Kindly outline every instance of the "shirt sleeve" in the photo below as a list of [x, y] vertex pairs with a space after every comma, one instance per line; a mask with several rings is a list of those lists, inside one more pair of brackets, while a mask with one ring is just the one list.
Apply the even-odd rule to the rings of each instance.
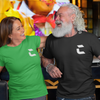
[[36, 48], [37, 48], [41, 45], [40, 44], [41, 41], [39, 36], [34, 36], [34, 43], [36, 44]]
[[90, 38], [90, 44], [92, 48], [93, 53], [97, 58], [100, 54], [100, 41], [93, 33], [92, 38]]
[[52, 40], [51, 36], [48, 36], [46, 41], [45, 48], [43, 51], [43, 56], [50, 59], [54, 58], [52, 52], [51, 48], [52, 50]]
[[40, 45], [40, 41], [41, 41], [39, 36], [27, 36], [28, 40], [30, 44], [34, 44], [36, 47], [37, 49]]

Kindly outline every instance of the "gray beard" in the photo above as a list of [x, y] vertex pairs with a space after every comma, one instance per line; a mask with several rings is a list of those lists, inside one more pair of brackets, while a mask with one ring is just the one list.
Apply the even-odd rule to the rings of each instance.
[[62, 23], [62, 27], [58, 27], [56, 26], [53, 30], [53, 34], [52, 32], [53, 36], [58, 37], [63, 37], [67, 34], [70, 34], [72, 29], [72, 23], [71, 22], [69, 23], [64, 23], [60, 22]]

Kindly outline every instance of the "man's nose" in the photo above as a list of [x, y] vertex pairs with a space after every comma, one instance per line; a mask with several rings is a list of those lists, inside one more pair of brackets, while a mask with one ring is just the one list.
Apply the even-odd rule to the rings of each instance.
[[59, 20], [59, 16], [56, 16], [55, 20], [57, 20], [55, 21]]

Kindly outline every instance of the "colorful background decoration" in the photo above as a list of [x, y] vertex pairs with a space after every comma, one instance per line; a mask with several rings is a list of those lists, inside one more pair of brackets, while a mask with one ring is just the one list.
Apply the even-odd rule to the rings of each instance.
[[0, 22], [3, 18], [7, 17], [12, 16], [20, 18], [24, 27], [25, 31], [25, 35], [32, 36], [32, 35], [43, 36], [47, 36], [52, 33], [52, 31], [55, 26], [55, 14], [56, 12], [62, 4], [69, 3], [69, 0], [0, 0]]

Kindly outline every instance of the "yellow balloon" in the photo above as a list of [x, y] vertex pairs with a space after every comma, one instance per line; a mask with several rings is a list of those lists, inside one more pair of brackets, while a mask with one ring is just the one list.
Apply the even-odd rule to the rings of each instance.
[[[10, 17], [11, 16], [19, 18], [22, 22], [22, 24], [25, 30], [25, 35], [30, 35], [28, 36], [35, 35], [34, 33], [34, 29], [33, 25], [34, 23], [33, 19], [30, 18], [25, 15], [27, 17], [23, 17], [18, 11], [13, 9], [13, 8], [15, 1], [16, 0], [0, 0], [0, 23], [2, 19], [6, 17]], [[24, 13], [23, 12], [23, 14], [24, 14]]]
[[16, 17], [20, 19], [22, 22], [22, 20], [18, 11], [13, 9], [11, 6], [10, 9], [8, 11], [4, 12], [6, 16], [6, 17], [10, 17], [11, 16]]
[[14, 7], [15, 2], [16, 4], [15, 0], [10, 0], [11, 6], [13, 9]]
[[[36, 35], [34, 34], [33, 33], [32, 31], [34, 31], [34, 27], [33, 26], [34, 22], [32, 18], [28, 17], [23, 13], [20, 14], [17, 10], [12, 9], [12, 7], [8, 10], [10, 11], [5, 12], [6, 17], [10, 17], [11, 16], [16, 17], [20, 19], [25, 30], [25, 35]], [[25, 17], [22, 16], [23, 14], [24, 16]], [[21, 16], [21, 14], [22, 14], [22, 15]]]
[[4, 18], [7, 16], [3, 13], [8, 10], [9, 10], [9, 9], [11, 5], [10, 0], [0, 0], [0, 21]]
[[[30, 36], [35, 35], [33, 24], [34, 22], [32, 18], [28, 17], [23, 17], [23, 23], [22, 23], [24, 26], [25, 32], [23, 33], [27, 36]], [[33, 32], [32, 33], [32, 31], [33, 31]]]

